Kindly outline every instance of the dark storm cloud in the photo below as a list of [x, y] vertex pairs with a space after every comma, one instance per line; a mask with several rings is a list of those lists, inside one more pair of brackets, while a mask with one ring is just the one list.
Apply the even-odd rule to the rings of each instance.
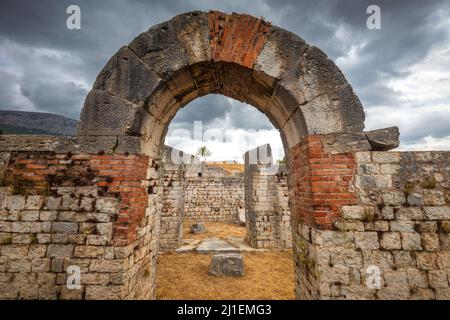
[[193, 101], [189, 104], [177, 112], [176, 121], [188, 125], [192, 125], [193, 121], [200, 120], [207, 124], [211, 122], [217, 118], [224, 118], [226, 114], [231, 112], [232, 107], [226, 98], [218, 95], [211, 95], [199, 98]]
[[[0, 108], [26, 108], [57, 113], [77, 118], [87, 91], [106, 62], [121, 46], [128, 43], [137, 35], [153, 25], [185, 11], [214, 9], [230, 12], [242, 12], [264, 17], [275, 24], [297, 33], [309, 43], [316, 45], [337, 62], [367, 109], [381, 105], [395, 106], [400, 104], [398, 94], [385, 84], [387, 79], [404, 76], [407, 67], [423, 59], [434, 45], [448, 40], [448, 31], [441, 23], [450, 16], [448, 0], [423, 1], [419, 0], [351, 0], [281, 1], [277, 0], [229, 1], [167, 0], [163, 1], [99, 0], [94, 1], [52, 0], [31, 1], [17, 0], [1, 0], [0, 7], [0, 75], [8, 75], [8, 82], [0, 76]], [[269, 127], [263, 115], [249, 109], [239, 108], [239, 104], [216, 96], [210, 96], [195, 101], [177, 114], [175, 121], [180, 127], [195, 120], [203, 120], [206, 126], [221, 118], [227, 119], [233, 127], [262, 129]], [[80, 5], [82, 12], [82, 31], [70, 31], [66, 29], [66, 7], [72, 4]], [[380, 5], [382, 14], [382, 30], [371, 31], [366, 28], [366, 8], [372, 4]], [[450, 134], [450, 128], [436, 131], [424, 125], [418, 132], [440, 135]], [[420, 135], [410, 133], [404, 139], [418, 139]], [[357, 58], [354, 62], [348, 53], [355, 49]]]
[[273, 127], [266, 116], [253, 107], [235, 100], [216, 94], [212, 94], [195, 100], [179, 111], [173, 121], [177, 124], [172, 127], [193, 130], [193, 122], [201, 120], [204, 127], [209, 128], [220, 123], [226, 123], [230, 128], [243, 129], [272, 129]]

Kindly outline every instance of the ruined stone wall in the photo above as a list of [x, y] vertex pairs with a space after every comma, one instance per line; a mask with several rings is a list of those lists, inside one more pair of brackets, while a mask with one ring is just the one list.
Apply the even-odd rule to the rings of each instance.
[[186, 168], [185, 179], [186, 187], [184, 201], [185, 220], [189, 222], [208, 221], [237, 223], [239, 219], [238, 213], [240, 209], [244, 207], [244, 188], [242, 175], [232, 176], [227, 176], [224, 170], [203, 165], [188, 165]]
[[289, 197], [287, 183], [287, 174], [285, 166], [277, 166], [258, 164], [245, 164], [245, 196], [247, 239], [248, 243], [253, 247], [258, 248], [292, 248], [291, 217], [289, 206]]
[[[450, 227], [450, 152], [358, 152], [346, 155], [354, 160], [354, 173], [347, 179], [348, 175], [344, 168], [338, 165], [341, 161], [330, 161], [335, 155], [330, 154], [326, 158], [322, 151], [322, 159], [328, 159], [327, 168], [323, 167], [309, 183], [311, 188], [315, 187], [314, 181], [321, 181], [320, 188], [334, 188], [340, 194], [339, 198], [351, 191], [356, 197], [354, 203], [336, 202], [337, 196], [328, 195], [337, 206], [332, 224], [327, 231], [301, 216], [294, 234], [295, 238], [296, 273], [298, 282], [297, 294], [300, 298], [323, 299], [450, 299]], [[380, 275], [380, 288], [372, 281], [379, 269]], [[319, 163], [318, 158], [310, 157], [309, 163]], [[348, 187], [339, 186], [342, 181], [349, 181]], [[329, 179], [330, 171], [334, 172], [334, 179]], [[376, 286], [372, 287], [367, 286], [368, 281]], [[347, 168], [353, 167], [348, 163]]]
[[[156, 259], [155, 258], [158, 233], [157, 205], [158, 189], [153, 178], [145, 179], [147, 171], [150, 175], [155, 166], [142, 156], [117, 154], [102, 155], [55, 153], [48, 145], [38, 152], [24, 151], [0, 153], [0, 298], [20, 299], [129, 299], [154, 297]], [[81, 272], [81, 288], [69, 289], [65, 283], [71, 266], [79, 267]], [[152, 207], [147, 207], [148, 201]]]
[[184, 175], [186, 166], [173, 164], [168, 162], [164, 162], [162, 188], [163, 189], [162, 200], [161, 222], [160, 229], [160, 241], [159, 246], [162, 251], [171, 249], [175, 249], [179, 247], [182, 234], [182, 227], [184, 216], [184, 208], [186, 184]]

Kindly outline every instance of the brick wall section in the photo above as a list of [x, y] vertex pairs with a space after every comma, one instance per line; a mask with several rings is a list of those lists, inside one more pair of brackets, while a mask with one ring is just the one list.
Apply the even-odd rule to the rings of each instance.
[[[153, 161], [148, 169], [146, 157], [121, 155], [56, 154], [49, 152], [1, 152], [0, 160], [0, 298], [17, 299], [139, 299], [154, 298], [159, 213], [158, 194], [159, 186], [145, 176], [156, 170]], [[66, 284], [68, 266], [79, 266], [81, 273], [81, 287], [76, 289], [69, 289]], [[152, 186], [151, 194], [146, 194], [148, 185]], [[145, 208], [148, 199], [152, 206]]]
[[97, 183], [98, 186], [108, 188], [108, 192], [113, 193], [118, 193], [121, 201], [121, 207], [116, 221], [114, 225], [114, 233], [116, 245], [126, 245], [134, 241], [137, 235], [136, 230], [145, 214], [148, 200], [148, 190], [142, 186], [142, 182], [146, 177], [148, 166], [148, 157], [137, 155], [131, 155], [127, 156], [123, 155], [98, 155], [90, 157], [90, 165], [93, 170], [98, 171], [99, 176], [109, 176], [113, 181], [104, 180]]
[[342, 206], [347, 205], [355, 204], [357, 200], [356, 196], [350, 187], [354, 178], [355, 170], [355, 160], [352, 153], [332, 154], [324, 150], [322, 143], [323, 136], [319, 135], [309, 136], [295, 147], [290, 150], [290, 177], [292, 198], [292, 205], [298, 219], [310, 226], [316, 227], [320, 229], [333, 229], [333, 222], [342, 214]]
[[266, 41], [266, 36], [271, 24], [248, 15], [238, 14], [234, 13], [230, 15], [215, 11], [209, 13], [210, 41], [211, 51], [213, 60], [219, 61], [233, 62], [251, 69], [255, 61], [263, 47]]
[[18, 184], [23, 183], [26, 193], [48, 194], [52, 192], [52, 186], [82, 186], [95, 185], [101, 188], [106, 195], [112, 195], [120, 199], [121, 207], [114, 224], [114, 240], [117, 245], [126, 245], [136, 240], [136, 229], [145, 213], [148, 197], [146, 188], [142, 186], [142, 182], [146, 177], [148, 162], [148, 157], [137, 155], [111, 155], [65, 154], [22, 152], [24, 153], [14, 153], [10, 156], [7, 175], [7, 179], [15, 180]]

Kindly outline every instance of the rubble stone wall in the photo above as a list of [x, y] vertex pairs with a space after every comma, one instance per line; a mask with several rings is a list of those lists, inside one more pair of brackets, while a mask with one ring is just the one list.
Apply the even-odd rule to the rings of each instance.
[[[153, 184], [152, 179], [145, 180], [146, 172], [153, 170], [146, 157], [133, 155], [98, 155], [63, 153], [22, 151], [22, 152], [0, 152], [0, 297], [11, 299], [137, 299], [154, 297], [157, 237], [158, 232], [156, 215], [153, 211], [158, 207], [154, 202], [154, 194], [147, 194], [147, 189], [143, 184]], [[80, 288], [71, 289], [67, 285], [67, 278], [80, 271]], [[152, 203], [152, 208], [147, 208], [147, 200]]]
[[239, 223], [239, 218], [238, 214], [239, 210], [244, 207], [244, 192], [243, 177], [229, 177], [225, 176], [219, 177], [200, 177], [186, 177], [186, 188], [184, 201], [185, 215], [186, 221], [193, 222], [218, 222]]
[[160, 233], [159, 248], [161, 251], [179, 248], [182, 235], [182, 228], [185, 212], [184, 207], [186, 184], [184, 175], [185, 173], [185, 165], [178, 165], [168, 162], [164, 162], [162, 188], [162, 205], [161, 216]]
[[291, 221], [291, 215], [289, 207], [289, 197], [287, 185], [287, 175], [285, 167], [267, 165], [245, 164], [245, 200], [246, 214], [247, 240], [252, 247], [259, 248], [291, 248], [292, 244]]
[[[450, 299], [450, 184], [450, 152], [356, 152], [353, 156], [355, 160], [355, 172], [350, 182], [349, 188], [357, 197], [356, 203], [343, 205], [330, 230], [322, 230], [303, 221], [299, 221], [295, 236], [297, 287], [297, 294], [300, 298], [321, 299]], [[380, 281], [377, 287], [377, 273]]]

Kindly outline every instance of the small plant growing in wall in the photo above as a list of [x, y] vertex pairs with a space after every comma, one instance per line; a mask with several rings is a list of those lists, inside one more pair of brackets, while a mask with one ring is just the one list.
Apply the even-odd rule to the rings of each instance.
[[437, 182], [435, 177], [433, 176], [431, 176], [426, 178], [422, 181], [421, 186], [425, 189], [435, 189], [437, 185]]
[[362, 221], [365, 222], [373, 222], [375, 219], [375, 215], [370, 209], [366, 208], [365, 207], [364, 212], [362, 217]]
[[408, 181], [405, 183], [404, 190], [403, 189], [406, 198], [413, 192], [415, 187], [415, 183], [411, 181]]
[[8, 245], [12, 244], [12, 238], [13, 237], [9, 236], [5, 238], [1, 241], [2, 246], [3, 245]]
[[36, 234], [32, 234], [30, 237], [30, 243], [32, 244], [36, 244], [38, 243], [38, 239]]
[[440, 233], [445, 234], [450, 234], [450, 222], [448, 221], [440, 221], [438, 224], [438, 228]]
[[201, 146], [197, 151], [196, 155], [197, 155], [203, 158], [203, 161], [206, 161], [207, 158], [212, 155], [211, 151], [209, 151], [209, 149], [205, 146]]

